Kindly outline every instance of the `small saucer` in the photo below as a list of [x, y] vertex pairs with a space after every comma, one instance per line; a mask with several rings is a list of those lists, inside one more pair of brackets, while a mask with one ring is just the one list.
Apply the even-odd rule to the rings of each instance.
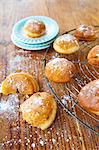
[[44, 45], [40, 46], [42, 45], [38, 46], [40, 45], [35, 45], [23, 43], [18, 41], [19, 42], [15, 41], [13, 38], [11, 39], [15, 46], [16, 45], [18, 47], [19, 47], [26, 50], [40, 50], [45, 49], [51, 46], [49, 45], [51, 44]]
[[[12, 33], [15, 37], [17, 39], [23, 43], [30, 44], [39, 44], [47, 42], [53, 39], [58, 35], [59, 31], [59, 27], [56, 21], [48, 17], [44, 16], [31, 16], [26, 18], [25, 18], [19, 21], [15, 24], [13, 28]], [[46, 32], [43, 36], [36, 38], [32, 38], [25, 36], [24, 31], [23, 33], [23, 28], [25, 24], [28, 20], [32, 20], [30, 19], [36, 19], [44, 22], [44, 23], [46, 27]]]
[[[57, 38], [58, 35], [51, 40], [47, 42], [41, 43], [40, 44], [28, 44], [28, 45], [34, 45], [34, 46], [44, 46], [52, 43]], [[13, 41], [20, 42], [20, 40], [16, 38], [16, 36], [14, 36], [13, 34], [11, 35], [11, 39], [13, 43]], [[24, 43], [24, 44], [27, 44], [27, 43]], [[23, 42], [22, 43], [23, 43]]]

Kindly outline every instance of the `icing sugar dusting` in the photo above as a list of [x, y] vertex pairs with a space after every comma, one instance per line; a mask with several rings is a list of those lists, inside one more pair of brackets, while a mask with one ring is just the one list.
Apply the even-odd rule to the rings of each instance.
[[[31, 57], [33, 56], [28, 56], [28, 57], [17, 55], [18, 56], [14, 56], [9, 62], [10, 70], [12, 72], [16, 72], [16, 69], [18, 71], [22, 70], [23, 71], [27, 71], [31, 72], [31, 69], [33, 65], [38, 61], [36, 60], [35, 60]], [[9, 72], [9, 67], [8, 70]]]
[[62, 41], [72, 41], [73, 39], [73, 41], [77, 39], [72, 35], [70, 34], [65, 34], [63, 35], [58, 37], [57, 40]]
[[72, 70], [74, 70], [74, 66], [72, 62], [67, 60], [68, 59], [62, 58], [56, 58], [52, 60], [47, 63], [46, 68], [48, 66], [49, 69], [51, 73], [56, 73], [57, 70], [58, 72], [57, 77], [60, 73], [61, 75], [67, 72], [67, 75], [68, 73], [71, 78], [73, 75]]
[[15, 95], [14, 94], [4, 97], [2, 97], [0, 103], [0, 116], [4, 118], [5, 117], [9, 119], [15, 118], [18, 117], [19, 102], [18, 96], [16, 93]]
[[34, 99], [33, 104], [36, 105], [42, 105], [43, 104], [42, 99], [41, 97], [36, 97], [38, 98], [34, 97]]
[[87, 29], [87, 26], [85, 25], [79, 25], [81, 26], [78, 28], [79, 31], [83, 31]]

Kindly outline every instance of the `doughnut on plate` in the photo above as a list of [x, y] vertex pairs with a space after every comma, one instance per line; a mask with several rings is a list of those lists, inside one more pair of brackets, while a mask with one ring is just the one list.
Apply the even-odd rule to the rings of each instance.
[[[24, 43], [31, 44], [38, 44], [46, 42], [53, 39], [59, 32], [59, 27], [56, 21], [48, 17], [44, 16], [32, 16], [25, 18], [17, 22], [14, 26], [12, 32], [18, 40]], [[25, 24], [28, 20], [32, 20], [30, 19], [36, 19], [44, 22], [44, 23], [46, 27], [46, 33], [42, 36], [38, 38], [33, 38], [27, 37], [24, 35], [23, 28]]]

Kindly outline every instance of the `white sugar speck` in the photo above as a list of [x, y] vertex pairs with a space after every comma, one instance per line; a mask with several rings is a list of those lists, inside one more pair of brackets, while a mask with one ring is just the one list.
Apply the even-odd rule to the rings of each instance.
[[56, 143], [56, 139], [52, 138], [52, 143], [55, 144]]
[[61, 137], [63, 138], [64, 136], [62, 133]]
[[33, 148], [35, 148], [35, 143], [32, 143], [31, 146]]
[[58, 135], [59, 135], [59, 132], [55, 133]]
[[68, 104], [67, 103], [66, 99], [63, 99], [61, 100], [64, 105]]
[[50, 131], [46, 132], [49, 134], [50, 134]]
[[19, 139], [19, 143], [21, 143], [21, 139]]
[[42, 98], [41, 97], [37, 97], [36, 99], [35, 97], [34, 103], [33, 101], [34, 105], [42, 105], [43, 103], [42, 102]]
[[18, 142], [14, 141], [14, 145], [15, 144]]
[[18, 126], [15, 128], [20, 129], [20, 127]]
[[27, 139], [27, 142], [30, 143], [30, 141], [31, 140]]
[[69, 139], [66, 139], [66, 142], [69, 142]]
[[50, 149], [52, 150], [52, 145], [50, 145]]
[[5, 142], [8, 144], [11, 142], [9, 141]]
[[40, 141], [41, 146], [44, 146], [44, 142], [45, 141], [41, 140]]
[[46, 143], [48, 139], [45, 139]]

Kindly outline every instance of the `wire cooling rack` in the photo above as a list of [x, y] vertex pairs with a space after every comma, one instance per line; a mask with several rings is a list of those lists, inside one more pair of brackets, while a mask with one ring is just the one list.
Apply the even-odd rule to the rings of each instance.
[[[95, 41], [89, 42], [81, 41], [79, 42], [80, 48], [80, 50], [73, 54], [67, 55], [60, 54], [53, 51], [52, 44], [50, 48], [46, 49], [45, 55], [43, 61], [44, 69], [45, 67], [47, 62], [52, 59], [58, 57], [62, 57], [67, 58], [67, 59], [72, 61], [76, 66], [78, 71], [71, 81], [67, 83], [55, 83], [51, 81], [48, 80], [46, 76], [44, 76], [48, 86], [55, 97], [57, 101], [63, 108], [67, 113], [76, 119], [82, 124], [93, 132], [99, 135], [99, 120], [98, 116], [89, 113], [81, 107], [78, 105], [78, 101], [77, 97], [79, 92], [81, 88], [89, 82], [91, 81], [99, 78], [99, 68], [96, 68], [92, 66], [87, 63], [87, 56], [90, 49], [96, 45], [99, 45], [99, 40], [98, 37]], [[73, 29], [62, 34], [69, 33], [73, 34], [75, 30], [76, 29]], [[99, 26], [95, 26], [96, 30], [99, 29]]]

